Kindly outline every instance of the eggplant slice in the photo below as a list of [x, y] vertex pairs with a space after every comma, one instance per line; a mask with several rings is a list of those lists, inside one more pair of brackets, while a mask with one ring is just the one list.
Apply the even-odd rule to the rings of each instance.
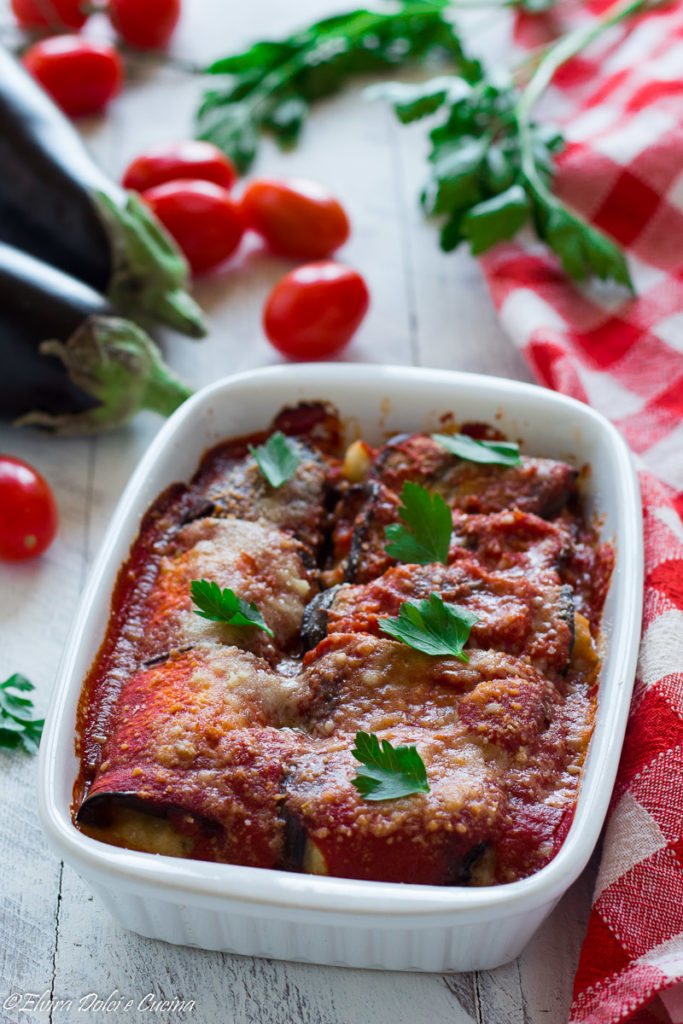
[[450, 507], [470, 513], [492, 513], [514, 508], [550, 519], [559, 513], [573, 494], [578, 474], [572, 466], [554, 460], [521, 456], [521, 465], [509, 467], [480, 464], [461, 459], [451, 454], [428, 435], [417, 434], [393, 439], [381, 452], [370, 475], [370, 480], [379, 480], [399, 495], [406, 480], [426, 486], [430, 491], [440, 493]]

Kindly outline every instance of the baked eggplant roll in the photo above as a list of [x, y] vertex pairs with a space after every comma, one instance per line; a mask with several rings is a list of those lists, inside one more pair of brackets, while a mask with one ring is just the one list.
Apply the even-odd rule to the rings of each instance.
[[[571, 822], [596, 707], [601, 614], [615, 555], [582, 513], [577, 470], [559, 461], [516, 455], [503, 464], [471, 460], [427, 434], [399, 436], [377, 450], [360, 441], [343, 450], [340, 418], [324, 401], [283, 410], [262, 434], [224, 441], [205, 454], [191, 482], [170, 487], [150, 508], [116, 584], [107, 634], [82, 690], [77, 743], [82, 767], [74, 786], [74, 819], [94, 839], [138, 850], [273, 869], [427, 885], [489, 885], [511, 882], [538, 870], [557, 853]], [[472, 439], [496, 437], [481, 424], [461, 429]]]

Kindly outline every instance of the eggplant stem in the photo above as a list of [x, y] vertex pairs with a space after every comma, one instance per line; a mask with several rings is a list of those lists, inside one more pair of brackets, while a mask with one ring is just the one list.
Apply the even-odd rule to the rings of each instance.
[[193, 391], [179, 379], [165, 363], [152, 339], [139, 326], [120, 318], [95, 316], [85, 321], [65, 343], [54, 339], [43, 341], [40, 346], [41, 354], [60, 359], [76, 385], [100, 403], [92, 409], [74, 414], [54, 415], [37, 410], [24, 415], [14, 422], [18, 426], [38, 426], [59, 434], [80, 434], [118, 427], [144, 408], [168, 417]]
[[113, 305], [126, 315], [143, 322], [160, 321], [175, 329], [192, 337], [203, 337], [206, 333], [202, 310], [186, 291], [189, 281], [189, 269], [186, 261], [171, 237], [134, 192], [128, 192], [124, 207], [119, 207], [105, 192], [93, 192], [93, 200], [109, 237], [112, 250], [113, 267], [108, 296]]

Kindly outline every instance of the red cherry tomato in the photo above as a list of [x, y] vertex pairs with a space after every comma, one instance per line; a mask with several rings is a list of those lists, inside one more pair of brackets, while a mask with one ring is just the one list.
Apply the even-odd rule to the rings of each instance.
[[249, 184], [242, 198], [242, 209], [245, 223], [264, 238], [271, 249], [276, 253], [298, 259], [316, 260], [328, 256], [346, 241], [350, 230], [348, 218], [341, 204], [319, 184], [303, 180], [282, 181], [266, 179], [256, 179]]
[[67, 28], [80, 29], [88, 18], [88, 13], [83, 13], [84, 0], [11, 0], [11, 7], [17, 21], [24, 27], [49, 27], [53, 29]]
[[124, 74], [121, 58], [114, 47], [73, 35], [62, 35], [44, 39], [36, 43], [25, 52], [22, 63], [67, 115], [74, 117], [100, 112], [119, 92], [122, 86]]
[[285, 355], [295, 359], [320, 359], [336, 353], [348, 342], [360, 324], [369, 306], [369, 293], [364, 280], [357, 271], [332, 261], [322, 261], [304, 265], [295, 269], [279, 281], [271, 292], [264, 307], [263, 322], [266, 335], [274, 346]]
[[181, 248], [194, 272], [206, 271], [218, 265], [231, 255], [238, 245], [244, 230], [238, 204], [226, 189], [207, 181], [181, 180], [165, 183], [142, 193], [144, 199]]
[[51, 543], [56, 533], [58, 522], [57, 506], [51, 489], [41, 475], [27, 463], [8, 455], [0, 455], [0, 558], [12, 561], [24, 560], [40, 555]]
[[209, 181], [229, 190], [237, 179], [237, 171], [233, 162], [219, 149], [211, 143], [199, 140], [188, 140], [179, 142], [165, 143], [152, 147], [136, 158], [126, 169], [122, 181], [124, 187], [141, 192], [169, 181], [188, 179]]
[[108, 13], [113, 25], [126, 42], [133, 46], [143, 48], [162, 48], [167, 45], [180, 17], [181, 9], [180, 0], [109, 0]]

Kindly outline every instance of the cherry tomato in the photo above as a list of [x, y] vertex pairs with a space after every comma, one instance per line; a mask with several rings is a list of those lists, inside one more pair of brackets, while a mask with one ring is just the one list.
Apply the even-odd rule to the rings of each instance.
[[108, 13], [113, 25], [126, 42], [133, 46], [143, 48], [162, 48], [167, 45], [180, 17], [181, 9], [180, 0], [109, 0]]
[[25, 52], [22, 63], [67, 115], [74, 117], [100, 112], [118, 94], [122, 86], [124, 74], [122, 61], [116, 49], [108, 44], [92, 41], [76, 35], [62, 35], [44, 39], [36, 43]]
[[51, 489], [42, 476], [27, 463], [8, 455], [0, 455], [0, 558], [12, 561], [28, 559], [39, 555], [47, 549], [55, 535], [58, 523], [57, 506]]
[[169, 181], [187, 179], [210, 181], [229, 190], [237, 179], [237, 171], [233, 162], [219, 149], [211, 143], [199, 140], [187, 140], [179, 142], [165, 143], [152, 147], [136, 158], [126, 169], [122, 181], [124, 187], [141, 192]]
[[304, 180], [287, 180], [256, 179], [249, 184], [242, 198], [242, 209], [245, 223], [264, 238], [274, 252], [294, 258], [312, 260], [321, 259], [331, 254], [347, 240], [350, 230], [348, 218], [341, 204], [320, 185]]
[[320, 359], [336, 353], [348, 342], [360, 324], [369, 306], [369, 293], [364, 280], [357, 271], [333, 261], [319, 261], [296, 268], [279, 281], [269, 295], [264, 308], [263, 323], [266, 334], [273, 345], [285, 355], [295, 359]]
[[48, 26], [53, 29], [65, 28], [80, 29], [88, 18], [88, 13], [83, 13], [84, 0], [11, 0], [11, 8], [20, 25], [31, 28]]
[[179, 180], [165, 183], [140, 193], [144, 199], [181, 248], [194, 272], [206, 271], [218, 265], [231, 255], [238, 245], [244, 230], [238, 204], [227, 190], [210, 182], [190, 180]]

